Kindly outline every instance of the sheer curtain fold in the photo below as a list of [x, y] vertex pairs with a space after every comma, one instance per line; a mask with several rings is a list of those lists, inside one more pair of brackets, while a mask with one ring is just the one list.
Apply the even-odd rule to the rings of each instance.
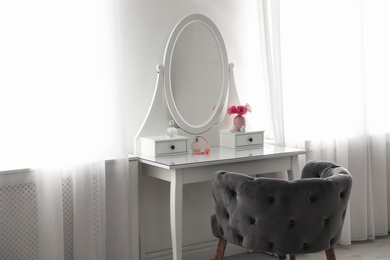
[[269, 90], [269, 95], [271, 111], [270, 116], [273, 123], [274, 140], [278, 145], [283, 139], [286, 144], [298, 146], [306, 149], [307, 153], [303, 163], [309, 160], [327, 160], [336, 162], [349, 169], [353, 176], [353, 187], [340, 244], [349, 244], [354, 240], [373, 239], [377, 236], [388, 234], [390, 221], [389, 206], [390, 156], [388, 134], [390, 128], [383, 116], [389, 108], [384, 85], [390, 85], [390, 77], [382, 70], [389, 64], [390, 52], [384, 43], [390, 44], [390, 38], [385, 32], [390, 19], [384, 10], [390, 10], [390, 3], [381, 0], [367, 1], [344, 0], [318, 1], [297, 0], [292, 2], [283, 0], [277, 1], [258, 0], [258, 8], [260, 35], [263, 52], [263, 62], [266, 66], [268, 79], [265, 85]]
[[105, 237], [106, 231], [105, 226], [106, 220], [105, 207], [106, 209], [105, 193], [105, 164], [103, 160], [82, 165], [77, 165], [72, 169], [73, 195], [73, 254], [74, 259], [105, 259]]
[[39, 259], [50, 259], [57, 260], [64, 259], [64, 249], [63, 214], [62, 199], [63, 201], [62, 192], [62, 174], [52, 174], [58, 170], [56, 169], [36, 169], [34, 173], [35, 177], [37, 203], [39, 238]]
[[279, 10], [279, 1], [260, 0], [258, 3], [259, 28], [261, 49], [265, 81], [265, 86], [268, 97], [267, 99], [269, 108], [273, 135], [272, 137], [277, 145], [285, 145], [284, 124], [283, 103], [281, 75], [280, 39]]

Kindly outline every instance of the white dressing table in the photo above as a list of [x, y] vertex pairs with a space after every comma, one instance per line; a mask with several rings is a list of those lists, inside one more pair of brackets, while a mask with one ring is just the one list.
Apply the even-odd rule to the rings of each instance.
[[[194, 155], [190, 154], [173, 157], [164, 157], [156, 158], [145, 156], [140, 156], [140, 172], [149, 176], [170, 182], [170, 217], [172, 241], [173, 253], [173, 260], [182, 260], [182, 213], [183, 185], [197, 182], [210, 181], [214, 172], [220, 170], [232, 171], [244, 173], [250, 175], [255, 175], [274, 172], [287, 171], [289, 181], [299, 176], [298, 167], [298, 155], [306, 153], [300, 149], [269, 145], [265, 145], [260, 149], [237, 151], [233, 149], [218, 147], [212, 147], [209, 155]], [[141, 259], [145, 259], [145, 252], [141, 251]], [[212, 198], [210, 193], [210, 200]]]
[[[287, 171], [290, 180], [298, 176], [298, 155], [305, 154], [305, 150], [268, 145], [263, 145], [263, 131], [256, 129], [250, 130], [249, 123], [238, 133], [231, 133], [234, 116], [227, 114], [228, 107], [241, 105], [234, 80], [233, 69], [234, 65], [228, 62], [227, 51], [222, 36], [217, 27], [209, 18], [200, 14], [192, 14], [182, 19], [172, 31], [166, 47], [163, 64], [156, 66], [158, 71], [154, 96], [147, 116], [134, 140], [135, 155], [139, 157], [139, 173], [170, 182], [170, 217], [173, 253], [173, 260], [182, 260], [182, 217], [183, 185], [197, 182], [210, 181], [214, 172], [220, 170], [233, 171], [253, 175], [276, 172]], [[210, 154], [193, 155], [190, 148], [192, 140], [197, 140], [197, 136], [206, 137], [212, 148]], [[169, 138], [166, 136], [168, 123], [172, 118], [176, 124], [179, 136]], [[145, 258], [145, 245], [141, 242], [141, 259]], [[252, 104], [255, 109], [257, 104]]]

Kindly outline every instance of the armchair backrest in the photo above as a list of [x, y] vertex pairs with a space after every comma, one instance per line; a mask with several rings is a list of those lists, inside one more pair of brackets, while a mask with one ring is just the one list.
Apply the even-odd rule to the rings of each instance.
[[215, 236], [249, 249], [284, 254], [297, 254], [317, 252], [328, 249], [337, 243], [340, 237], [346, 211], [351, 190], [352, 178], [348, 170], [335, 164], [326, 162], [308, 162], [302, 172], [302, 179], [291, 181], [267, 178], [256, 178], [238, 173], [219, 171], [214, 174], [212, 184], [212, 191], [215, 202], [216, 213], [212, 218], [212, 229]]

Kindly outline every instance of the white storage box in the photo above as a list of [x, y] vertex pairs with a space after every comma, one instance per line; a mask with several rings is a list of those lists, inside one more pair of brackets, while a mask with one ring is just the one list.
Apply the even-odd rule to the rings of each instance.
[[224, 132], [220, 132], [220, 146], [239, 150], [246, 149], [252, 149], [259, 148], [263, 147], [264, 141], [264, 131], [252, 131], [243, 133], [241, 132], [237, 132], [233, 133], [228, 131], [222, 131]]
[[187, 152], [187, 137], [177, 136], [173, 138], [169, 138], [166, 136], [156, 136], [152, 137], [141, 137], [142, 154], [151, 156], [155, 157], [164, 156], [184, 154], [188, 153]]

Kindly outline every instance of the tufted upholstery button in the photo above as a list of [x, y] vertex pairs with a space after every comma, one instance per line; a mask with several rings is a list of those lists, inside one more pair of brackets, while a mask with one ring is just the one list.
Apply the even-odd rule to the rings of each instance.
[[225, 234], [224, 233], [224, 232], [223, 228], [219, 225], [219, 230], [221, 235]]
[[271, 249], [272, 249], [274, 245], [273, 242], [269, 242], [268, 246], [270, 250]]
[[236, 192], [232, 190], [231, 193], [232, 197], [236, 197], [237, 193]]
[[327, 218], [325, 219], [324, 220], [324, 225], [327, 225], [329, 223], [329, 219]]
[[295, 225], [295, 221], [294, 220], [290, 220], [289, 223], [289, 227], [293, 227]]
[[229, 217], [229, 213], [227, 209], [225, 208], [223, 208], [223, 215], [222, 216], [226, 218], [224, 219], [229, 219], [230, 215]]
[[269, 202], [267, 203], [273, 203], [274, 202], [274, 198], [273, 197], [269, 197], [267, 201]]
[[313, 195], [309, 197], [310, 202], [315, 202], [317, 200], [317, 196]]
[[343, 198], [344, 196], [344, 192], [341, 192], [340, 194], [340, 198]]
[[238, 243], [241, 244], [243, 243], [243, 236], [239, 235], [237, 235], [236, 238]]
[[304, 250], [308, 249], [308, 244], [306, 243], [303, 244], [303, 249], [306, 249]]
[[256, 222], [255, 218], [250, 217], [249, 219], [250, 223], [250, 224], [254, 225]]

